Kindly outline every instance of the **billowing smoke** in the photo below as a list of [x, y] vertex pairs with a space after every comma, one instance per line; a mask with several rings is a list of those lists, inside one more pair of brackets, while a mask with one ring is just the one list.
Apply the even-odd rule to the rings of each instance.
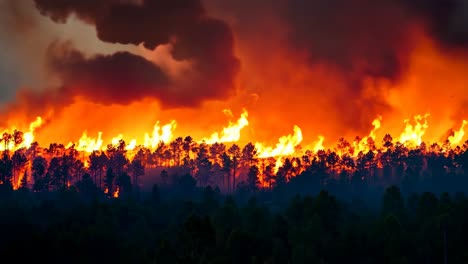
[[[305, 61], [310, 69], [327, 69], [326, 77], [344, 81], [343, 87], [334, 85], [325, 85], [317, 81], [318, 76], [302, 81], [309, 87], [307, 91], [302, 90], [302, 98], [307, 98], [307, 102], [300, 102], [301, 98], [294, 98], [304, 105], [309, 101], [316, 102], [325, 98], [326, 103], [322, 104], [320, 113], [334, 113], [346, 127], [364, 131], [368, 130], [372, 119], [378, 115], [392, 110], [387, 101], [388, 90], [369, 90], [368, 80], [388, 82], [391, 86], [399, 83], [408, 71], [410, 56], [420, 40], [416, 33], [423, 31], [440, 47], [450, 51], [467, 47], [468, 35], [468, 2], [457, 0], [298, 0], [257, 1], [253, 2], [245, 0], [233, 1], [207, 0], [208, 6], [221, 17], [229, 18], [238, 37], [237, 43], [249, 47], [252, 39], [256, 40], [254, 51], [249, 53], [250, 57], [257, 55], [260, 61], [281, 52], [291, 54], [290, 58], [299, 55], [298, 70], [301, 66], [301, 60]], [[309, 97], [304, 94], [314, 95]]]
[[289, 29], [288, 37], [290, 48], [302, 51], [311, 65], [324, 64], [340, 71], [347, 80], [347, 90], [335, 95], [336, 101], [335, 107], [341, 108], [339, 112], [352, 114], [344, 116], [346, 123], [351, 126], [360, 125], [354, 120], [360, 116], [368, 116], [365, 125], [379, 113], [384, 112], [390, 108], [386, 103], [385, 93], [378, 93], [370, 97], [366, 97], [368, 93], [364, 88], [363, 81], [370, 77], [375, 79], [382, 78], [393, 83], [398, 82], [407, 71], [410, 53], [419, 39], [415, 38], [415, 27], [422, 27], [439, 46], [447, 50], [464, 49], [468, 47], [468, 2], [456, 0], [318, 0], [311, 1], [302, 0], [287, 1], [285, 8], [280, 11]]
[[418, 23], [423, 24], [428, 32], [440, 45], [448, 47], [465, 47], [468, 43], [468, 2], [457, 0], [360, 0], [355, 1], [343, 0], [316, 0], [312, 1], [298, 0], [287, 1], [286, 21], [291, 27], [290, 37], [291, 43], [297, 48], [307, 50], [312, 62], [320, 61], [334, 64], [349, 72], [360, 75], [383, 76], [390, 78], [394, 78], [400, 75], [405, 62], [405, 56], [411, 47], [412, 29]]
[[464, 0], [412, 0], [408, 1], [400, 0], [400, 3], [406, 6], [412, 14], [414, 14], [424, 21], [429, 34], [436, 40], [441, 47], [449, 50], [454, 49], [466, 49], [468, 45], [468, 2]]
[[[68, 43], [60, 43], [56, 41], [48, 47], [46, 64], [52, 76], [59, 79], [59, 88], [52, 90], [47, 88], [42, 96], [46, 99], [51, 97], [66, 101], [77, 96], [83, 97], [93, 102], [105, 104], [128, 104], [148, 97], [158, 99], [163, 107], [188, 107], [195, 106], [208, 99], [224, 99], [233, 94], [234, 90], [233, 82], [240, 66], [238, 59], [233, 54], [234, 46], [232, 33], [228, 25], [221, 21], [207, 17], [199, 0], [180, 0], [176, 1], [164, 0], [125, 1], [119, 0], [82, 1], [70, 0], [61, 1], [35, 0], [36, 6], [40, 13], [51, 18], [54, 22], [65, 23], [72, 16], [95, 26], [98, 38], [102, 41], [112, 43], [142, 45], [146, 48], [152, 50], [161, 45], [172, 45], [172, 57], [178, 61], [187, 61], [191, 66], [181, 81], [170, 75], [157, 65], [143, 57], [124, 51], [108, 55], [98, 55], [87, 56], [77, 48]], [[25, 91], [23, 98], [41, 98], [40, 94]], [[28, 103], [33, 104], [37, 99]]]
[[87, 58], [80, 52], [72, 48], [65, 44], [57, 44], [50, 46], [49, 65], [65, 84], [57, 93], [61, 94], [65, 97], [72, 97], [78, 95], [83, 96], [96, 103], [113, 104], [111, 103], [124, 104], [147, 97], [155, 97], [167, 101], [166, 95], [168, 92], [169, 81], [164, 73], [155, 65], [142, 57], [126, 52], [120, 52], [110, 55], [98, 55], [91, 58]]

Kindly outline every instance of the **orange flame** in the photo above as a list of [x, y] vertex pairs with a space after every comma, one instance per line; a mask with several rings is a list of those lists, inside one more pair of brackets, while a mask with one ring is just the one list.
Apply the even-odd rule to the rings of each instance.
[[103, 145], [102, 134], [104, 133], [100, 132], [99, 131], [98, 136], [99, 137], [95, 138], [88, 137], [87, 132], [85, 131], [82, 136], [79, 140], [78, 142], [78, 146], [75, 148], [79, 151], [84, 152], [91, 153], [94, 151], [100, 151]]
[[[239, 141], [241, 135], [240, 134], [241, 130], [249, 124], [248, 117], [248, 113], [244, 108], [240, 117], [235, 124], [229, 120], [229, 125], [223, 129], [220, 133], [215, 132], [208, 138], [201, 139], [208, 144], [212, 144], [217, 142], [220, 143], [235, 142]], [[228, 109], [223, 111], [227, 114], [232, 116], [232, 112]]]
[[419, 115], [414, 116], [413, 119], [415, 124], [413, 126], [408, 119], [404, 120], [404, 122], [406, 125], [404, 131], [400, 136], [400, 142], [406, 145], [413, 146], [419, 146], [422, 142], [422, 138], [428, 128], [428, 123], [427, 118], [431, 115], [428, 113], [423, 116]]
[[160, 128], [159, 121], [155, 124], [151, 137], [147, 132], [145, 135], [145, 141], [144, 146], [148, 148], [156, 148], [157, 146], [161, 141], [167, 143], [171, 141], [174, 136], [173, 133], [176, 127], [177, 127], [177, 123], [174, 119], [171, 122], [161, 127]]
[[313, 150], [316, 154], [319, 150], [323, 150], [325, 149], [323, 145], [323, 143], [325, 139], [325, 137], [320, 135], [321, 136], [318, 136], [319, 139], [315, 145], [313, 149]]
[[453, 145], [457, 145], [461, 143], [465, 133], [464, 128], [465, 126], [468, 122], [465, 120], [463, 120], [462, 124], [459, 130], [454, 132], [454, 135], [450, 136], [449, 137], [448, 139], [452, 146]]
[[23, 147], [30, 147], [32, 143], [33, 143], [35, 138], [34, 135], [35, 130], [39, 128], [43, 125], [43, 120], [40, 116], [36, 118], [36, 120], [32, 122], [29, 126], [29, 131], [25, 133], [24, 132], [24, 136]]
[[271, 147], [267, 147], [260, 143], [255, 143], [255, 146], [259, 154], [258, 156], [261, 158], [275, 157], [280, 156], [287, 156], [295, 154], [295, 148], [302, 142], [303, 138], [301, 129], [296, 124], [293, 129], [294, 129], [294, 134], [281, 137], [275, 148]]
[[[5, 142], [2, 144], [0, 144], [0, 151], [10, 150], [14, 151], [18, 149], [25, 148], [29, 148], [35, 140], [35, 131], [39, 128], [44, 124], [42, 117], [38, 116], [34, 121], [29, 124], [29, 128], [28, 131], [23, 134], [23, 140], [20, 145], [15, 145], [15, 141], [11, 140], [5, 146]], [[6, 133], [10, 134], [12, 135], [17, 128], [16, 127], [12, 127], [12, 128], [3, 130], [0, 136], [1, 136]]]
[[365, 153], [369, 151], [370, 149], [369, 143], [369, 139], [371, 139], [375, 142], [376, 134], [376, 133], [379, 128], [380, 130], [382, 117], [380, 116], [373, 120], [372, 124], [374, 128], [370, 131], [369, 135], [356, 142], [357, 141], [353, 142], [354, 152], [354, 156], [357, 156], [360, 151], [361, 153], [361, 151]]

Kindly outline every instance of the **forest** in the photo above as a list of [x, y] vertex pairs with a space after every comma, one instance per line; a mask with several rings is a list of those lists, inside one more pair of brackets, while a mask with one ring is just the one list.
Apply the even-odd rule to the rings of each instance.
[[129, 151], [124, 140], [107, 146], [105, 150], [86, 153], [77, 150], [72, 146], [53, 144], [44, 148], [33, 142], [29, 148], [11, 148], [7, 146], [21, 146], [24, 135], [18, 131], [12, 134], [5, 133], [1, 140], [5, 146], [0, 163], [0, 252], [20, 260], [32, 257], [48, 263], [205, 263], [468, 263], [468, 232], [464, 224], [468, 219], [468, 200], [465, 196], [467, 187], [468, 143], [452, 147], [449, 143], [411, 146], [396, 142], [387, 133], [379, 147], [369, 138], [365, 151], [356, 151], [355, 145], [342, 138], [334, 149], [313, 151], [296, 148], [296, 156], [260, 158], [254, 144], [248, 143], [243, 147], [233, 144], [195, 142], [191, 137], [180, 137], [169, 143], [162, 142], [154, 149], [139, 147]]

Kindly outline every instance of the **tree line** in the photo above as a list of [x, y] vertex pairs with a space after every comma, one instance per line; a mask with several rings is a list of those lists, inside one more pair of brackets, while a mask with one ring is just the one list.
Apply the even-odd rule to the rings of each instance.
[[236, 144], [227, 145], [222, 143], [209, 144], [196, 142], [190, 137], [179, 137], [169, 143], [160, 142], [155, 149], [140, 147], [129, 151], [124, 140], [114, 145], [110, 144], [105, 151], [95, 151], [89, 154], [76, 150], [74, 146], [66, 147], [55, 143], [46, 148], [41, 148], [37, 142], [26, 148], [18, 148], [14, 151], [9, 150], [12, 141], [16, 147], [22, 144], [22, 132], [16, 132], [12, 135], [6, 134], [0, 139], [6, 144], [0, 162], [0, 183], [18, 188], [29, 188], [40, 193], [73, 187], [86, 192], [93, 191], [104, 192], [111, 197], [117, 190], [121, 194], [129, 194], [145, 187], [144, 182], [158, 182], [162, 187], [182, 183], [200, 187], [209, 186], [216, 187], [226, 193], [242, 192], [247, 193], [266, 192], [293, 189], [293, 192], [306, 192], [327, 189], [335, 193], [359, 193], [370, 188], [382, 188], [392, 185], [399, 185], [405, 193], [421, 191], [446, 191], [450, 192], [463, 191], [468, 182], [465, 176], [468, 165], [468, 141], [462, 146], [451, 147], [448, 143], [427, 145], [423, 143], [419, 146], [411, 148], [393, 140], [388, 134], [384, 137], [381, 148], [376, 148], [376, 143], [369, 138], [366, 151], [357, 151], [353, 144], [341, 138], [335, 148], [316, 152], [297, 150], [297, 156], [260, 158], [254, 144], [249, 143], [242, 147]]

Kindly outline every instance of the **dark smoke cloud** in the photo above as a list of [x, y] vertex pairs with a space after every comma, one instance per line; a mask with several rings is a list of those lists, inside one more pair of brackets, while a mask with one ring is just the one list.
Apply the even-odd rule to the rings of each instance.
[[45, 0], [34, 0], [40, 12], [58, 23], [64, 23], [72, 15], [95, 26], [98, 38], [104, 42], [137, 45], [142, 44], [151, 51], [160, 45], [171, 44], [173, 59], [191, 62], [192, 69], [183, 82], [172, 79], [156, 65], [142, 57], [126, 52], [120, 52], [110, 55], [99, 55], [87, 58], [78, 50], [62, 45], [51, 45], [48, 62], [52, 72], [62, 80], [63, 88], [58, 90], [66, 95], [82, 96], [100, 103], [108, 104], [112, 103], [125, 104], [147, 97], [158, 98], [164, 107], [195, 106], [206, 99], [224, 99], [233, 94], [233, 82], [239, 68], [239, 62], [233, 54], [234, 46], [233, 35], [228, 25], [222, 21], [207, 17], [200, 0], [145, 0], [139, 1], [125, 0], [65, 0], [61, 1]]
[[[256, 35], [260, 35], [264, 38], [257, 53], [274, 54], [275, 50], [269, 48], [269, 42], [281, 40], [283, 47], [293, 54], [301, 54], [312, 68], [325, 66], [331, 73], [344, 80], [346, 89], [337, 89], [333, 86], [327, 87], [318, 86], [310, 82], [310, 94], [321, 94], [338, 114], [340, 121], [347, 127], [365, 131], [373, 118], [377, 115], [391, 110], [384, 93], [379, 91], [369, 92], [364, 84], [369, 77], [396, 83], [402, 79], [408, 68], [409, 56], [416, 45], [413, 28], [420, 25], [438, 45], [448, 50], [468, 48], [468, 1], [464, 0], [286, 0], [259, 0], [254, 2], [246, 0], [229, 1], [217, 0], [206, 0], [211, 9], [218, 13], [220, 17], [228, 17], [235, 26], [236, 33], [241, 39], [237, 42], [247, 42]], [[262, 21], [274, 21], [269, 27]], [[282, 36], [270, 37], [275, 33]]]
[[412, 0], [408, 1], [400, 0], [401, 4], [406, 5], [411, 12], [419, 16], [426, 24], [428, 31], [442, 48], [451, 49], [466, 49], [468, 45], [468, 1], [464, 0]]
[[404, 70], [408, 52], [412, 48], [411, 29], [415, 24], [423, 24], [428, 32], [439, 45], [448, 48], [468, 48], [468, 1], [462, 0], [318, 0], [311, 1], [302, 0], [287, 0], [285, 18], [291, 30], [290, 39], [292, 45], [296, 48], [307, 50], [312, 62], [321, 62], [330, 63], [350, 73], [355, 74], [359, 77], [366, 75], [377, 77], [385, 77], [393, 80], [398, 78]]
[[169, 82], [166, 75], [155, 65], [151, 62], [139, 56], [126, 52], [120, 52], [110, 55], [98, 55], [87, 59], [81, 52], [65, 44], [55, 44], [50, 47], [48, 63], [54, 73], [58, 75], [63, 82], [68, 85], [62, 87], [59, 92], [64, 94], [65, 97], [83, 96], [94, 102], [108, 104], [116, 103], [119, 104], [124, 104], [147, 97], [155, 97], [164, 100], [168, 98], [164, 98]]
[[196, 0], [145, 0], [141, 1], [103, 0], [64, 0], [60, 1], [50, 0], [35, 0], [37, 7], [43, 15], [49, 16], [53, 21], [61, 23], [66, 22], [69, 16], [73, 14], [84, 21], [95, 25], [98, 36], [102, 41], [114, 43], [131, 44], [138, 44], [142, 43], [149, 49], [154, 49], [157, 45], [166, 44], [170, 42], [170, 38], [179, 34], [186, 28], [198, 23], [206, 17], [203, 7], [200, 1]]
[[[175, 79], [159, 67], [146, 59], [127, 52], [120, 52], [109, 55], [84, 56], [84, 52], [66, 45], [51, 45], [48, 54], [48, 65], [52, 71], [62, 82], [62, 86], [53, 92], [55, 98], [75, 96], [84, 96], [97, 102], [126, 104], [147, 96], [158, 98], [165, 107], [194, 106], [207, 99], [225, 99], [234, 93], [233, 84], [240, 65], [234, 54], [234, 32], [243, 48], [251, 49], [245, 54], [267, 64], [277, 51], [302, 55], [312, 69], [323, 66], [335, 79], [344, 80], [344, 87], [314, 85], [313, 78], [306, 80], [311, 95], [325, 97], [322, 108], [328, 107], [324, 112], [337, 111], [336, 115], [345, 126], [356, 129], [364, 129], [376, 115], [391, 109], [383, 92], [365, 90], [364, 82], [370, 77], [377, 79], [381, 78], [394, 83], [400, 81], [407, 69], [410, 54], [415, 46], [412, 29], [416, 25], [422, 25], [429, 35], [439, 46], [447, 51], [465, 51], [468, 44], [468, 1], [464, 0], [256, 0], [103, 0], [34, 0], [37, 9], [43, 15], [58, 23], [65, 23], [72, 15], [95, 27], [98, 39], [110, 43], [142, 45], [151, 50], [160, 45], [171, 44], [171, 56], [176, 60], [190, 62], [191, 70], [182, 76], [184, 80]], [[51, 94], [46, 95], [22, 96], [39, 102]], [[274, 100], [285, 91], [267, 91]], [[313, 96], [301, 96], [309, 100]]]
[[406, 30], [410, 24], [404, 9], [399, 7], [392, 1], [358, 0], [353, 1], [343, 0], [317, 0], [313, 1], [293, 0], [288, 2], [285, 14], [285, 18], [290, 28], [290, 43], [293, 48], [306, 51], [311, 63], [325, 63], [336, 67], [358, 80], [364, 76], [397, 78], [401, 73], [401, 58], [408, 50], [408, 34]]

